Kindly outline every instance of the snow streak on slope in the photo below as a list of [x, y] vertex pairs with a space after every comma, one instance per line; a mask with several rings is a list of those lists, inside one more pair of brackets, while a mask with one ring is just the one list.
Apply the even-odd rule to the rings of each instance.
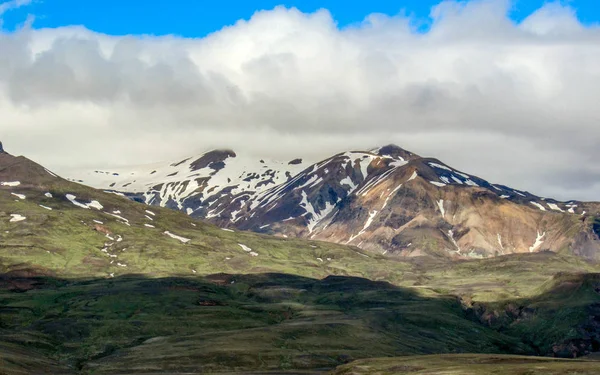
[[378, 212], [379, 211], [375, 210], [371, 212], [370, 212], [367, 220], [364, 226], [360, 232], [355, 235], [354, 235], [345, 243], [348, 244], [358, 237], [365, 233], [366, 230], [370, 227], [372, 223], [374, 218], [377, 216]]
[[534, 243], [529, 249], [530, 252], [534, 252], [536, 250], [543, 244], [543, 240], [541, 240], [545, 237], [546, 233], [547, 232], [540, 233], [538, 230], [536, 239]]

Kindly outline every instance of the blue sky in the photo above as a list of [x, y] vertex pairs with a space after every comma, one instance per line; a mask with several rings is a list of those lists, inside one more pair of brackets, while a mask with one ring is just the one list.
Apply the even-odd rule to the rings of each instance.
[[[33, 0], [33, 4], [5, 12], [3, 26], [4, 30], [13, 30], [31, 14], [35, 16], [34, 28], [40, 28], [73, 25], [83, 25], [91, 30], [113, 35], [138, 34], [146, 34], [159, 35], [174, 34], [186, 37], [201, 37], [234, 23], [240, 19], [249, 19], [256, 10], [272, 9], [278, 5], [297, 8], [304, 12], [312, 12], [321, 8], [327, 8], [341, 27], [362, 21], [368, 14], [377, 13], [395, 15], [402, 11], [426, 23], [432, 6], [439, 3], [439, 0], [411, 0], [403, 1], [375, 0], [350, 2], [346, 0], [302, 0], [298, 1], [268, 0], [249, 1], [245, 0], [114, 0]], [[586, 25], [600, 22], [600, 0], [573, 0], [562, 2], [576, 9], [579, 19]], [[515, 0], [511, 16], [515, 21], [519, 21], [544, 4], [545, 0]], [[0, 0], [0, 4], [6, 1]]]

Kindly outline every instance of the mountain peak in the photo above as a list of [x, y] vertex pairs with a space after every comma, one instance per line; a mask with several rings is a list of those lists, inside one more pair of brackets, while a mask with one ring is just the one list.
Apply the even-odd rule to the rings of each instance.
[[372, 150], [372, 152], [378, 155], [383, 156], [390, 156], [396, 158], [401, 158], [408, 161], [419, 157], [419, 156], [398, 146], [394, 144], [389, 144]]
[[238, 155], [232, 150], [228, 149], [216, 149], [218, 150], [213, 150], [206, 153], [196, 160], [191, 163], [191, 169], [195, 171], [203, 168], [210, 167], [216, 170], [222, 169], [225, 166], [224, 161], [230, 157], [234, 158]]

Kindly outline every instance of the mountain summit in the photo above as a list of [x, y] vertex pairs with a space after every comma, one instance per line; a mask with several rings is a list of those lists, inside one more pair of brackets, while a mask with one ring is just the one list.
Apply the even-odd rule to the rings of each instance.
[[393, 158], [397, 158], [405, 160], [410, 160], [420, 158], [420, 156], [406, 150], [394, 144], [390, 144], [385, 146], [377, 148], [371, 150], [371, 152], [380, 156], [388, 156]]
[[592, 259], [600, 259], [599, 220], [594, 216], [599, 210], [600, 204], [573, 201], [561, 202], [502, 185], [490, 183], [482, 178], [457, 170], [434, 158], [421, 157], [394, 144], [365, 151], [342, 152], [316, 163], [307, 162], [300, 158], [287, 162], [249, 158], [229, 150], [216, 150], [175, 162], [130, 169], [84, 172], [76, 178], [85, 184], [119, 193], [141, 202], [181, 210], [193, 217], [207, 220], [220, 226], [288, 237], [303, 237], [351, 245], [375, 253], [407, 257], [428, 256], [459, 258], [476, 258], [550, 250], [556, 252], [568, 251]]

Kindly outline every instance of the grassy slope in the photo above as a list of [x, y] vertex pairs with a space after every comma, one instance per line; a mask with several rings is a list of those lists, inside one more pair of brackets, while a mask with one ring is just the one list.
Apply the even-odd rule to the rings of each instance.
[[576, 375], [596, 375], [600, 366], [600, 362], [595, 361], [569, 360], [561, 360], [535, 357], [484, 355], [470, 354], [466, 355], [448, 355], [426, 356], [361, 360], [350, 364], [341, 366], [331, 373], [334, 375], [356, 375], [367, 374], [374, 375], [397, 374], [432, 375]]
[[[218, 272], [237, 272], [242, 273], [275, 271], [314, 277], [323, 277], [330, 274], [342, 274], [399, 280], [406, 264], [386, 261], [383, 257], [366, 256], [358, 249], [329, 243], [271, 237], [247, 232], [227, 232], [215, 226], [196, 221], [181, 213], [166, 209], [151, 207], [156, 216], [148, 215], [145, 211], [149, 207], [112, 194], [107, 194], [79, 185], [57, 179], [39, 186], [22, 186], [10, 188], [0, 188], [0, 249], [4, 249], [0, 255], [0, 262], [5, 271], [19, 267], [30, 267], [70, 277], [108, 276], [112, 274], [140, 273], [156, 276], [206, 274]], [[75, 206], [65, 198], [66, 194], [74, 194], [79, 202], [99, 201], [104, 209], [85, 209]], [[99, 220], [111, 233], [112, 241], [94, 228]], [[186, 244], [165, 235], [165, 231], [190, 239]], [[24, 221], [11, 223], [9, 214], [19, 214], [28, 218]], [[119, 215], [129, 220], [130, 227], [108, 213], [120, 211]], [[260, 255], [252, 257], [240, 247], [240, 242]], [[10, 193], [24, 194], [27, 198], [22, 201]], [[45, 197], [45, 192], [51, 192], [53, 198]], [[39, 206], [40, 204], [54, 209], [50, 211]], [[108, 247], [107, 254], [101, 251]], [[127, 264], [122, 268], [117, 263]], [[122, 241], [115, 241], [121, 235]], [[144, 224], [154, 225], [150, 228]]]
[[541, 286], [551, 281], [557, 273], [592, 273], [600, 271], [600, 265], [590, 263], [578, 257], [557, 254], [549, 252], [529, 254], [520, 254], [486, 259], [454, 262], [441, 262], [430, 259], [422, 259], [411, 262], [411, 270], [404, 273], [400, 285], [434, 290], [439, 293], [448, 293], [460, 296], [466, 299], [481, 302], [493, 302], [531, 297], [539, 295]]

